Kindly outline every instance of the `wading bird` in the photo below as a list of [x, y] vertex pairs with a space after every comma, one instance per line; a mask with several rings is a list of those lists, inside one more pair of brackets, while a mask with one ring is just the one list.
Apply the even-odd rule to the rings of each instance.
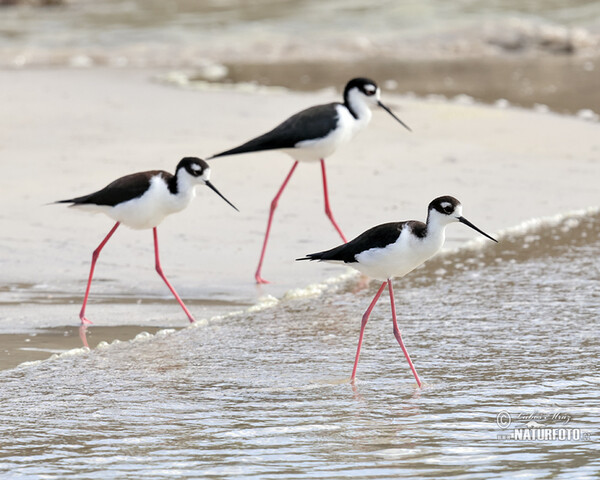
[[186, 157], [179, 162], [174, 175], [165, 171], [156, 170], [136, 173], [119, 178], [95, 193], [71, 199], [59, 201], [55, 203], [69, 203], [73, 207], [94, 212], [103, 212], [117, 222], [93, 253], [90, 271], [80, 316], [82, 326], [92, 322], [85, 317], [86, 307], [96, 262], [101, 251], [118, 227], [122, 224], [134, 229], [153, 229], [156, 270], [185, 312], [190, 322], [194, 322], [194, 318], [164, 274], [160, 263], [157, 233], [157, 226], [167, 216], [185, 209], [195, 195], [195, 186], [205, 184], [236, 210], [238, 209], [220, 193], [209, 180], [210, 168], [204, 160], [192, 157]]
[[365, 327], [376, 303], [387, 284], [389, 291], [394, 334], [406, 358], [419, 387], [422, 385], [416, 370], [404, 345], [397, 323], [392, 281], [393, 277], [402, 277], [435, 255], [443, 246], [445, 239], [445, 230], [447, 225], [454, 222], [460, 222], [470, 227], [491, 240], [497, 241], [471, 223], [462, 216], [462, 206], [456, 198], [449, 196], [435, 198], [429, 205], [426, 223], [418, 221], [407, 221], [382, 224], [369, 229], [351, 241], [330, 250], [310, 254], [296, 260], [315, 260], [347, 264], [365, 275], [383, 282], [362, 318], [358, 345], [351, 380], [355, 379]]

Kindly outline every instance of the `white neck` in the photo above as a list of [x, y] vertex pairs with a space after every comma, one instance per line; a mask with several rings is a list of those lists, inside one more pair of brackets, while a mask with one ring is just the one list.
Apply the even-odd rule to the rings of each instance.
[[445, 230], [448, 224], [457, 221], [448, 215], [443, 215], [435, 210], [429, 212], [427, 220], [427, 238], [430, 239], [439, 245], [439, 249], [443, 246], [445, 239]]
[[197, 179], [188, 174], [183, 168], [182, 170], [178, 171], [176, 179], [177, 183], [177, 197], [186, 198], [190, 200], [195, 196], [195, 188], [198, 183]]
[[365, 125], [369, 123], [371, 119], [372, 115], [371, 109], [365, 101], [363, 94], [356, 89], [353, 89], [348, 92], [347, 99], [348, 106], [356, 116], [356, 120], [361, 123]]

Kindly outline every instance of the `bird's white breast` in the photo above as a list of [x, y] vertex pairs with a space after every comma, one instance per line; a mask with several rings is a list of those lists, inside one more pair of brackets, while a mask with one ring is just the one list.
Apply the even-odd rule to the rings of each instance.
[[362, 112], [358, 119], [353, 116], [345, 106], [340, 104], [335, 106], [338, 116], [336, 128], [331, 131], [328, 135], [317, 139], [305, 140], [297, 143], [293, 149], [288, 149], [282, 150], [290, 155], [296, 160], [309, 162], [327, 158], [334, 153], [337, 148], [344, 144], [349, 142], [358, 132], [368, 125], [371, 118], [371, 112], [367, 107], [366, 111]]
[[429, 259], [440, 250], [444, 242], [444, 231], [430, 232], [423, 238], [415, 237], [409, 228], [404, 228], [396, 241], [383, 248], [375, 248], [362, 252], [356, 256], [357, 263], [348, 264], [367, 276], [383, 281], [395, 277], [402, 277]]

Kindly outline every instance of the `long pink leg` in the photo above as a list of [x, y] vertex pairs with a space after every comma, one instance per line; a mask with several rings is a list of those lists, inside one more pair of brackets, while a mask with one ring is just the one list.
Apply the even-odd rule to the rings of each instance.
[[404, 345], [397, 323], [394, 297], [392, 283], [391, 279], [388, 279], [389, 292], [390, 296], [391, 307], [393, 324], [393, 328], [394, 334], [403, 352], [415, 378], [420, 389], [422, 385], [416, 370], [412, 362], [408, 352]]
[[157, 228], [153, 227], [153, 232], [155, 252], [155, 267], [157, 272], [166, 284], [188, 317], [191, 324], [196, 320], [194, 318], [181, 299], [164, 274], [160, 263], [159, 254], [158, 242], [157, 235]]
[[364, 331], [370, 315], [375, 305], [382, 293], [385, 287], [388, 282], [387, 281], [382, 283], [382, 284], [362, 318], [360, 334], [354, 365], [351, 378], [351, 382], [355, 381], [356, 372], [360, 354], [361, 347], [363, 339]]
[[266, 231], [259, 262], [257, 269], [255, 273], [255, 279], [258, 284], [270, 283], [261, 277], [261, 271], [269, 236], [272, 223], [273, 216], [276, 208], [278, 204], [279, 199], [288, 183], [298, 164], [298, 161], [295, 161], [291, 169], [285, 179], [283, 183], [271, 203], [269, 217]]
[[342, 239], [344, 243], [347, 243], [347, 240], [334, 218], [330, 207], [328, 191], [325, 163], [324, 159], [320, 159], [321, 165], [323, 184], [324, 195], [325, 207], [325, 212], [328, 217]]
[[82, 307], [79, 315], [82, 325], [87, 324], [93, 323], [85, 317], [85, 312], [87, 303], [92, 280], [96, 262], [102, 249], [108, 241], [119, 226], [121, 222], [117, 222], [113, 227], [108, 234], [100, 244], [94, 251], [92, 257], [92, 261], [87, 285], [85, 293]]

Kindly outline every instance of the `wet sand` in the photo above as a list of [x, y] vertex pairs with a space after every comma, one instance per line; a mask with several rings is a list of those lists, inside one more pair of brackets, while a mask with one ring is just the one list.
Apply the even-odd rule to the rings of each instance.
[[[0, 155], [4, 172], [0, 179], [0, 218], [2, 222], [0, 269], [0, 368], [14, 367], [17, 349], [20, 360], [40, 358], [40, 350], [22, 350], [37, 341], [48, 355], [56, 350], [72, 348], [91, 253], [113, 224], [105, 216], [92, 216], [47, 203], [96, 190], [121, 175], [154, 168], [172, 171], [180, 157], [191, 155], [204, 157], [238, 144], [270, 128], [285, 117], [312, 104], [339, 100], [334, 89], [299, 94], [278, 90], [243, 91], [227, 88], [179, 89], [152, 80], [166, 71], [42, 69], [4, 72], [0, 78]], [[377, 223], [413, 218], [424, 219], [428, 202], [437, 195], [450, 194], [462, 200], [465, 216], [490, 234], [528, 219], [598, 205], [597, 180], [600, 176], [600, 124], [555, 114], [413, 98], [384, 92], [383, 99], [414, 131], [409, 134], [383, 112], [375, 112], [371, 126], [327, 162], [333, 212], [348, 237], [353, 237]], [[337, 245], [340, 240], [323, 213], [319, 165], [300, 165], [278, 208], [263, 272], [274, 284], [258, 287], [252, 281], [266, 222], [268, 204], [292, 163], [284, 154], [275, 152], [219, 159], [211, 163], [213, 183], [241, 209], [239, 215], [207, 189], [198, 188], [198, 197], [187, 210], [166, 220], [158, 230], [164, 271], [198, 319], [246, 308], [265, 296], [281, 297], [285, 292], [344, 273], [340, 267], [293, 262], [303, 254]], [[140, 330], [186, 326], [187, 320], [154, 271], [151, 232], [119, 229], [100, 257], [88, 307], [89, 317], [108, 334], [92, 333], [91, 347], [99, 339], [129, 339]], [[477, 235], [465, 229], [449, 227], [447, 246], [456, 246]]]
[[[281, 86], [295, 90], [308, 91], [334, 85], [343, 86], [347, 79], [360, 75], [367, 75], [378, 80], [393, 92], [412, 92], [420, 97], [432, 93], [449, 97], [468, 95], [481, 102], [493, 103], [499, 99], [507, 99], [514, 105], [529, 108], [543, 105], [555, 112], [575, 114], [581, 110], [600, 112], [600, 60], [597, 56], [584, 57], [569, 55], [489, 55], [481, 56], [430, 58], [370, 58], [347, 62], [336, 60], [307, 60], [294, 62], [284, 61], [259, 63], [241, 62], [226, 64], [227, 74], [218, 82], [257, 82], [263, 85]], [[191, 79], [206, 79], [200, 69]]]

